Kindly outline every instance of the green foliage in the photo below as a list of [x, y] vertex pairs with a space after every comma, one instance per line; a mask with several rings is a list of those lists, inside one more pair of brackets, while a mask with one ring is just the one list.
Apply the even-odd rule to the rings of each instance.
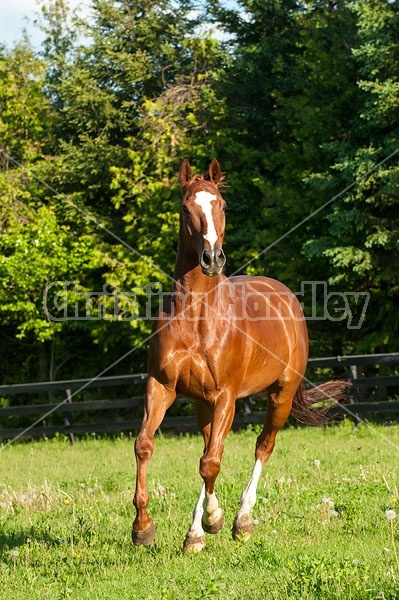
[[[55, 115], [48, 100], [44, 97], [43, 90], [46, 65], [42, 61], [35, 57], [33, 52], [25, 43], [21, 43], [12, 50], [0, 50], [0, 94], [1, 100], [0, 133], [1, 147], [6, 148], [13, 157], [20, 161], [24, 160], [32, 164], [43, 154], [49, 152], [52, 146], [52, 125], [54, 121]], [[7, 160], [2, 157], [2, 161]]]
[[[224, 89], [230, 109], [226, 135], [241, 143], [222, 143], [218, 149], [234, 178], [231, 182], [235, 192], [228, 218], [239, 223], [244, 217], [247, 226], [236, 229], [231, 236], [236, 247], [233, 252], [234, 267], [240, 269], [245, 265], [250, 274], [266, 274], [281, 280], [297, 291], [303, 281], [326, 281], [327, 258], [320, 252], [306, 254], [308, 238], [318, 240], [323, 230], [323, 217], [328, 209], [313, 217], [312, 213], [332, 198], [331, 189], [320, 176], [314, 186], [315, 174], [331, 165], [331, 140], [346, 138], [348, 111], [354, 111], [357, 102], [356, 71], [351, 51], [356, 38], [356, 22], [348, 2], [340, 2], [337, 10], [329, 10], [329, 2], [293, 2], [288, 0], [261, 2], [240, 2], [246, 12], [226, 11], [215, 5], [216, 16], [223, 18], [228, 31], [234, 34], [235, 59], [231, 65]], [[331, 323], [309, 322], [313, 356], [328, 353], [340, 353], [353, 349], [345, 343], [348, 336], [345, 321], [331, 329]], [[228, 128], [234, 118], [232, 131]]]
[[93, 268], [96, 262], [95, 239], [88, 234], [86, 226], [76, 229], [79, 219], [68, 221], [63, 216], [62, 201], [49, 197], [48, 191], [39, 181], [48, 177], [49, 169], [45, 154], [52, 150], [52, 125], [55, 120], [55, 114], [50, 104], [43, 95], [45, 68], [44, 63], [35, 58], [29, 48], [17, 46], [14, 51], [7, 52], [0, 62], [0, 85], [3, 102], [0, 124], [0, 128], [7, 153], [2, 155], [3, 169], [0, 173], [0, 193], [2, 200], [0, 207], [1, 236], [0, 241], [0, 311], [5, 331], [13, 331], [16, 338], [33, 339], [40, 343], [52, 339], [60, 333], [61, 325], [49, 322], [43, 310], [43, 296], [46, 286], [53, 281], [77, 277]]
[[198, 65], [190, 75], [182, 74], [176, 84], [168, 87], [154, 99], [147, 99], [142, 103], [141, 130], [136, 136], [127, 138], [129, 163], [127, 167], [111, 167], [112, 176], [111, 189], [113, 193], [112, 202], [119, 211], [124, 213], [125, 237], [130, 247], [136, 249], [133, 253], [126, 247], [121, 249], [115, 278], [128, 289], [135, 285], [147, 285], [154, 280], [166, 288], [170, 287], [176, 253], [180, 192], [175, 169], [183, 157], [190, 156], [190, 160], [203, 162], [212, 151], [212, 139], [208, 135], [206, 118], [217, 111], [218, 101], [212, 87], [213, 79], [212, 69], [219, 58], [213, 40], [200, 40], [188, 40], [186, 50], [191, 52], [194, 65]]
[[[43, 309], [43, 292], [52, 281], [76, 281], [80, 290], [101, 291], [106, 283], [121, 292], [136, 292], [141, 310], [146, 305], [146, 287], [155, 282], [165, 290], [170, 287], [177, 242], [179, 191], [176, 175], [182, 158], [188, 158], [201, 172], [214, 155], [227, 173], [228, 228], [225, 245], [229, 273], [270, 274], [299, 292], [302, 281], [328, 281], [331, 291], [368, 292], [372, 295], [362, 330], [348, 329], [347, 322], [309, 322], [312, 355], [394, 350], [398, 333], [398, 154], [374, 169], [377, 164], [398, 149], [398, 3], [387, 0], [308, 0], [242, 0], [235, 5], [212, 0], [202, 12], [189, 0], [139, 0], [92, 0], [90, 19], [83, 20], [69, 8], [68, 0], [49, 0], [41, 6], [40, 26], [46, 35], [38, 55], [25, 43], [0, 52], [0, 142], [2, 146], [0, 272], [1, 357], [6, 379], [13, 381], [98, 373], [135, 348], [126, 361], [117, 364], [120, 371], [145, 370], [145, 340], [151, 328], [148, 321], [49, 322]], [[210, 21], [218, 36], [208, 34]]]
[[93, 243], [89, 236], [81, 235], [78, 240], [68, 226], [58, 224], [52, 206], [19, 206], [16, 202], [7, 212], [3, 219], [2, 254], [0, 261], [0, 276], [2, 283], [0, 291], [0, 301], [2, 309], [3, 322], [17, 322], [17, 337], [24, 337], [29, 330], [40, 343], [51, 338], [61, 329], [61, 324], [48, 321], [43, 314], [43, 306], [45, 285], [58, 280], [67, 280], [67, 277], [81, 277], [84, 271], [93, 267], [93, 262], [86, 259], [94, 253]]
[[[59, 341], [56, 361], [71, 368], [69, 343], [60, 332], [73, 333], [77, 346], [97, 343], [105, 356], [98, 358], [93, 375], [136, 345], [138, 349], [133, 357], [135, 371], [145, 370], [145, 348], [139, 349], [151, 323], [147, 321], [129, 321], [115, 326], [110, 322], [79, 323], [80, 334], [75, 323], [50, 323], [43, 312], [43, 296], [46, 286], [55, 281], [76, 281], [80, 289], [99, 291], [107, 281], [121, 292], [131, 292], [156, 280], [169, 287], [168, 273], [172, 273], [177, 235], [178, 192], [175, 177], [176, 165], [187, 147], [201, 146], [204, 137], [206, 107], [213, 99], [210, 71], [218, 56], [217, 43], [189, 35], [197, 22], [189, 16], [190, 4], [182, 2], [177, 9], [168, 2], [94, 2], [93, 17], [87, 24], [70, 15], [67, 2], [56, 0], [43, 7], [42, 16], [45, 33], [43, 61], [35, 63], [32, 56], [25, 66], [29, 103], [20, 95], [23, 106], [17, 115], [12, 97], [3, 113], [5, 150], [14, 158], [22, 160], [21, 151], [13, 152], [22, 114], [35, 116], [39, 124], [49, 130], [43, 141], [54, 142], [52, 148], [39, 147], [37, 138], [30, 144], [36, 151], [36, 164], [28, 160], [18, 169], [12, 161], [3, 175], [4, 213], [7, 224], [3, 239], [4, 257], [1, 263], [4, 289], [2, 310], [3, 323], [10, 324], [18, 337], [30, 335], [29, 341], [41, 344], [47, 340]], [[22, 51], [15, 50], [15, 66], [12, 71], [4, 59], [4, 89], [17, 93], [18, 87], [9, 78], [20, 76]], [[30, 137], [42, 135], [42, 131], [32, 118]], [[45, 151], [51, 152], [46, 161], [39, 163]], [[18, 266], [23, 257], [25, 263], [22, 271]], [[141, 290], [139, 297], [146, 301], [145, 292]], [[129, 364], [121, 365], [122, 370], [130, 369]]]
[[[396, 58], [398, 39], [398, 4], [384, 0], [373, 2], [354, 2], [352, 8], [358, 25], [356, 46], [351, 50], [358, 75], [357, 105], [348, 113], [347, 140], [332, 141], [328, 146], [333, 157], [335, 177], [331, 179], [331, 171], [323, 175], [331, 194], [333, 182], [336, 190], [338, 181], [342, 188], [352, 185], [341, 201], [335, 203], [328, 217], [323, 235], [309, 240], [306, 251], [310, 257], [325, 256], [329, 262], [329, 281], [342, 290], [353, 288], [371, 291], [370, 311], [373, 315], [373, 320], [362, 335], [361, 350], [373, 350], [377, 348], [394, 347], [398, 322], [391, 310], [398, 300], [398, 285], [397, 270], [399, 243], [397, 220], [399, 215], [398, 178], [398, 155], [390, 157], [391, 153], [397, 151], [399, 140], [397, 124], [397, 85], [399, 72]], [[393, 319], [387, 319], [387, 314], [392, 314]], [[378, 327], [379, 335], [374, 334]]]

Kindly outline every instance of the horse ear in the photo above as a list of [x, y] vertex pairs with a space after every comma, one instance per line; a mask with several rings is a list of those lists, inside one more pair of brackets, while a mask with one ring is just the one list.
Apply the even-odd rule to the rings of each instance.
[[209, 166], [208, 173], [209, 180], [216, 185], [223, 179], [223, 177], [220, 165], [217, 159], [213, 158]]
[[181, 166], [179, 175], [179, 179], [180, 183], [183, 188], [187, 185], [192, 178], [192, 172], [191, 167], [188, 160], [184, 160]]

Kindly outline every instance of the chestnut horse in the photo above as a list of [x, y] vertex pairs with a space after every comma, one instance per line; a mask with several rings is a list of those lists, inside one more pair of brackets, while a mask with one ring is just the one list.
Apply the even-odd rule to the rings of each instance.
[[234, 521], [232, 534], [235, 540], [249, 538], [253, 530], [252, 509], [255, 503], [257, 486], [263, 466], [272, 453], [278, 431], [284, 426], [291, 411], [303, 420], [315, 421], [318, 412], [311, 409], [311, 404], [322, 399], [337, 397], [342, 393], [346, 382], [331, 382], [305, 393], [302, 382], [308, 359], [308, 342], [307, 329], [299, 301], [291, 291], [281, 283], [270, 278], [242, 276], [228, 278], [222, 273], [226, 260], [222, 247], [225, 230], [225, 202], [220, 191], [223, 178], [217, 159], [212, 159], [207, 175], [193, 175], [188, 161], [184, 161], [179, 172], [183, 194], [181, 206], [179, 240], [174, 275], [174, 288], [163, 304], [155, 321], [149, 349], [147, 386], [143, 422], [135, 444], [137, 467], [136, 489], [133, 503], [137, 510], [131, 537], [135, 545], [149, 545], [154, 537], [154, 525], [147, 511], [149, 498], [146, 487], [147, 470], [154, 446], [154, 435], [178, 393], [195, 400], [197, 420], [204, 439], [204, 451], [200, 461], [200, 473], [203, 485], [184, 544], [185, 551], [199, 552], [205, 545], [205, 532], [215, 534], [224, 526], [224, 516], [215, 493], [215, 484], [220, 468], [225, 438], [233, 423], [236, 400], [251, 395], [266, 394], [268, 399], [265, 424], [256, 442], [254, 467]]

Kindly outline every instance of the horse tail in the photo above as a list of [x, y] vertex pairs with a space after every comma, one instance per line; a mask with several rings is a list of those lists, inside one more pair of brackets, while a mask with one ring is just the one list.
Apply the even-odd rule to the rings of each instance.
[[349, 396], [346, 391], [351, 384], [347, 381], [343, 380], [337, 380], [335, 381], [329, 381], [307, 390], [303, 381], [300, 385], [294, 397], [291, 414], [295, 419], [304, 424], [311, 425], [323, 425], [328, 423], [330, 419], [327, 414], [330, 409], [338, 404], [348, 402]]

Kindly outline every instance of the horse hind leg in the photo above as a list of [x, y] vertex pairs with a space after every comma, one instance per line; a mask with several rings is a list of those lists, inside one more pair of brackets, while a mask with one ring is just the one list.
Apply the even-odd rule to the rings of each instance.
[[205, 532], [202, 526], [203, 506], [205, 495], [205, 485], [203, 485], [196, 505], [193, 512], [193, 519], [190, 527], [186, 535], [183, 547], [184, 551], [190, 553], [198, 553], [206, 546], [205, 536]]
[[200, 474], [203, 479], [205, 488], [205, 496], [203, 505], [202, 526], [206, 533], [216, 534], [223, 528], [225, 521], [223, 511], [220, 507], [214, 490], [217, 477], [220, 471], [221, 461], [224, 449], [224, 440], [232, 425], [235, 412], [235, 397], [230, 390], [224, 390], [220, 395], [214, 406], [210, 430], [209, 440], [206, 444], [204, 453], [200, 461]]
[[[200, 494], [193, 512], [192, 522], [187, 532], [183, 547], [185, 552], [194, 553], [200, 552], [206, 546], [205, 531], [202, 525], [202, 521], [204, 510], [203, 506], [205, 498], [205, 484], [203, 484]], [[211, 424], [213, 411], [211, 406], [207, 403], [198, 401], [196, 405], [196, 414], [198, 426], [202, 433], [204, 441], [204, 452], [207, 447], [209, 442], [211, 428]]]
[[216, 479], [219, 473], [224, 446], [224, 440], [231, 427], [234, 416], [235, 400], [230, 392], [224, 392], [224, 397], [220, 396], [216, 404], [212, 406], [204, 402], [197, 406], [197, 419], [204, 438], [204, 453], [200, 461], [200, 473], [204, 483], [196, 506], [193, 513], [193, 521], [187, 533], [183, 549], [188, 552], [199, 552], [205, 545], [205, 533], [216, 534], [223, 528], [225, 521], [223, 511], [220, 507], [214, 489]]
[[239, 541], [247, 541], [251, 536], [253, 531], [254, 525], [251, 512], [256, 502], [257, 487], [263, 467], [274, 450], [276, 435], [286, 422], [291, 411], [293, 398], [299, 384], [295, 382], [296, 384], [282, 387], [277, 384], [267, 390], [268, 402], [264, 427], [257, 439], [255, 453], [255, 462], [249, 482], [241, 497], [240, 506], [238, 510], [233, 524], [232, 535], [234, 540]]
[[205, 482], [202, 487], [198, 500], [193, 512], [193, 519], [190, 527], [186, 535], [183, 547], [185, 552], [198, 553], [206, 546], [205, 533], [216, 534], [223, 528], [225, 520], [222, 509], [219, 506], [215, 494], [212, 493], [213, 505], [210, 505], [209, 498], [206, 492]]

